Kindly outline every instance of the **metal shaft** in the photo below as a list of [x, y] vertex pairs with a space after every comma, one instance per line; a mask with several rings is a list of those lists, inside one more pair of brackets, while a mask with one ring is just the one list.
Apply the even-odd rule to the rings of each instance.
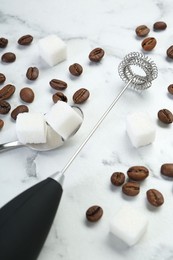
[[72, 157], [70, 159], [65, 166], [61, 171], [61, 174], [64, 174], [76, 157], [88, 141], [94, 133], [105, 118], [117, 102], [124, 92], [128, 87], [133, 79], [132, 77], [129, 81], [118, 95], [111, 104], [101, 117], [94, 127], [93, 128], [89, 134], [83, 142], [79, 147]]

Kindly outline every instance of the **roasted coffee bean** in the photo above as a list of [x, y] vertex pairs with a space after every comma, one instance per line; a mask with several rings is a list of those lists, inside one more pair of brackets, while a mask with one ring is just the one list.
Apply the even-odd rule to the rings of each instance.
[[15, 120], [16, 120], [18, 114], [20, 113], [29, 112], [29, 108], [25, 105], [20, 105], [16, 107], [11, 113], [11, 117]]
[[173, 114], [167, 109], [161, 109], [163, 110], [159, 110], [158, 115], [159, 120], [164, 123], [167, 124], [169, 124], [173, 122]]
[[3, 84], [5, 82], [6, 78], [4, 74], [2, 73], [0, 73], [0, 84]]
[[10, 84], [9, 84], [5, 86], [1, 89], [0, 90], [0, 100], [4, 100], [8, 99], [12, 96], [15, 91], [16, 88], [14, 88], [16, 87]]
[[84, 102], [89, 98], [90, 94], [90, 93], [87, 89], [83, 88], [82, 88], [78, 90], [74, 93], [73, 98], [74, 103], [79, 104]]
[[0, 40], [0, 48], [5, 48], [6, 47], [8, 43], [8, 39], [7, 39], [3, 37], [1, 37]]
[[4, 100], [0, 100], [0, 114], [6, 114], [10, 111], [11, 107], [11, 106], [8, 102]]
[[39, 71], [37, 67], [29, 67], [26, 73], [26, 77], [30, 80], [36, 80], [37, 79], [39, 75]]
[[83, 70], [82, 66], [80, 64], [76, 63], [75, 63], [71, 65], [70, 64], [69, 69], [70, 73], [74, 76], [80, 76], [82, 74]]
[[67, 83], [61, 80], [56, 79], [52, 79], [49, 83], [52, 88], [57, 90], [61, 90], [61, 91], [66, 89], [67, 87]]
[[145, 25], [141, 25], [137, 27], [135, 31], [138, 37], [144, 37], [148, 35], [150, 31], [150, 29]]
[[32, 36], [28, 34], [29, 35], [25, 35], [23, 36], [18, 39], [18, 44], [21, 45], [25, 45], [23, 46], [27, 45], [30, 45], [33, 40], [33, 37]]
[[32, 89], [28, 87], [24, 87], [26, 88], [22, 88], [20, 91], [20, 97], [24, 102], [31, 103], [33, 102], [35, 95]]
[[88, 221], [92, 222], [96, 222], [101, 218], [103, 214], [103, 210], [100, 206], [96, 205], [92, 206], [89, 208], [88, 209], [86, 212], [86, 217]]
[[165, 30], [167, 28], [167, 24], [166, 23], [162, 21], [157, 21], [159, 22], [154, 23], [153, 28], [155, 31], [161, 30]]
[[4, 121], [1, 119], [0, 120], [0, 129], [2, 129], [4, 125]]
[[150, 51], [155, 47], [157, 42], [155, 38], [153, 37], [149, 37], [147, 38], [146, 38], [143, 40], [141, 45], [144, 50], [146, 51]]
[[151, 189], [146, 192], [148, 202], [152, 205], [156, 207], [157, 207], [161, 206], [164, 202], [164, 198], [162, 194], [158, 190], [154, 189]]
[[173, 59], [173, 45], [171, 45], [167, 50], [166, 52], [167, 56], [171, 59]]
[[105, 53], [103, 49], [101, 48], [96, 48], [92, 50], [89, 54], [89, 59], [94, 62], [99, 62], [103, 57]]
[[161, 174], [168, 177], [173, 177], [173, 163], [166, 163], [162, 165], [161, 168]]
[[168, 87], [168, 91], [172, 96], [173, 94], [173, 84], [170, 84]]
[[129, 196], [134, 196], [138, 195], [140, 191], [140, 187], [139, 183], [135, 182], [129, 182], [125, 183], [122, 187], [122, 189], [123, 193]]
[[66, 96], [61, 92], [55, 92], [57, 93], [53, 94], [52, 98], [54, 103], [58, 103], [56, 102], [61, 101], [67, 102], [68, 100]]
[[111, 183], [116, 186], [121, 186], [125, 181], [125, 174], [121, 172], [114, 172], [111, 177]]
[[133, 180], [136, 181], [141, 181], [148, 177], [149, 173], [149, 171], [146, 167], [142, 166], [133, 166], [129, 168], [127, 172], [128, 177]]
[[10, 52], [7, 52], [3, 54], [1, 58], [2, 62], [9, 63], [11, 63], [15, 61], [16, 59], [16, 55], [14, 53]]

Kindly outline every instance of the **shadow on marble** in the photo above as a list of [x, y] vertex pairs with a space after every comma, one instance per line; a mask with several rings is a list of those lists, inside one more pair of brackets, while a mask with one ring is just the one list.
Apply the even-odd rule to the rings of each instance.
[[168, 92], [167, 95], [168, 98], [173, 99], [173, 95]]
[[110, 190], [115, 193], [116, 191], [116, 193], [121, 192], [122, 186], [116, 186], [111, 183], [110, 184]]
[[17, 48], [18, 50], [22, 51], [26, 51], [26, 49], [31, 47], [32, 45], [31, 43], [30, 46], [23, 45], [19, 45], [16, 40]]
[[172, 63], [173, 61], [173, 59], [172, 59], [167, 56], [166, 55], [165, 59], [167, 62]]
[[98, 62], [94, 62], [90, 61], [89, 60], [88, 65], [92, 67], [97, 67], [101, 65], [102, 63], [102, 61]]
[[161, 178], [165, 180], [165, 181], [172, 182], [173, 180], [173, 178], [171, 177], [165, 176], [162, 174], [161, 173]]
[[91, 227], [95, 228], [96, 224], [98, 226], [100, 222], [101, 221], [93, 222], [88, 221], [85, 217], [83, 220], [85, 226], [89, 228], [93, 228]]
[[127, 201], [133, 201], [138, 198], [138, 194], [137, 196], [129, 196], [125, 194], [122, 192], [121, 193], [122, 200], [123, 199]]
[[70, 80], [75, 81], [79, 80], [79, 77], [82, 77], [82, 75], [78, 76], [73, 76], [71, 73], [70, 75], [70, 71], [68, 74], [68, 70], [67, 68], [67, 73]]
[[147, 197], [145, 200], [146, 208], [151, 212], [157, 212], [158, 213], [161, 209], [162, 211], [162, 206], [160, 207], [156, 207], [151, 205], [147, 200]]
[[171, 128], [171, 124], [166, 124], [162, 122], [158, 119], [157, 118], [157, 122], [156, 122], [158, 126], [163, 128], [167, 129]]
[[140, 37], [136, 35], [134, 36], [135, 40], [139, 40], [137, 41], [142, 42], [145, 37]]

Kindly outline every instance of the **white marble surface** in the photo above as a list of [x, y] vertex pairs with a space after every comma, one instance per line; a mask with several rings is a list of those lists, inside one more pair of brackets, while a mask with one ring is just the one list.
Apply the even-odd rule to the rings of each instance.
[[[90, 0], [86, 1], [72, 0], [29, 1], [21, 0], [0, 0], [0, 36], [8, 38], [9, 43], [6, 49], [0, 50], [0, 54], [9, 51], [15, 51], [17, 58], [13, 64], [0, 64], [0, 69], [7, 77], [6, 83], [13, 83], [16, 87], [16, 91], [10, 102], [13, 109], [20, 104], [19, 92], [22, 87], [29, 86], [33, 88], [36, 96], [34, 102], [29, 105], [30, 110], [45, 112], [51, 107], [52, 103], [51, 97], [54, 92], [47, 83], [53, 78], [58, 78], [66, 81], [69, 85], [65, 92], [69, 100], [69, 104], [73, 104], [72, 95], [78, 89], [85, 86], [90, 92], [90, 98], [86, 103], [80, 106], [85, 116], [84, 122], [79, 132], [62, 147], [56, 150], [42, 153], [33, 151], [27, 148], [22, 148], [6, 152], [0, 154], [0, 206], [4, 205], [9, 200], [22, 191], [45, 178], [57, 170], [61, 170], [117, 94], [123, 88], [124, 84], [119, 77], [117, 69], [124, 56], [132, 51], [142, 52], [141, 45], [141, 39], [136, 38], [135, 29], [138, 25], [146, 24], [151, 30], [149, 35], [155, 37], [158, 43], [154, 50], [147, 54], [158, 65], [159, 75], [151, 88], [141, 93], [128, 89], [94, 135], [67, 171], [65, 180], [63, 197], [50, 233], [38, 259], [43, 260], [59, 260], [96, 259], [103, 260], [108, 259], [127, 260], [168, 260], [173, 259], [173, 248], [172, 244], [173, 236], [172, 214], [173, 208], [173, 189], [172, 182], [162, 178], [160, 174], [160, 166], [164, 163], [173, 162], [172, 152], [173, 148], [173, 125], [165, 126], [158, 123], [157, 116], [158, 109], [166, 108], [173, 111], [173, 99], [168, 95], [167, 86], [172, 83], [173, 62], [166, 60], [166, 50], [173, 42], [172, 0], [131, 0]], [[128, 248], [109, 233], [109, 223], [121, 206], [128, 204], [139, 210], [149, 218], [149, 225], [147, 231], [137, 245]], [[127, 114], [136, 111], [148, 111], [156, 127], [156, 138], [153, 144], [137, 149], [133, 148], [126, 134], [125, 119]], [[128, 198], [122, 195], [121, 189], [114, 189], [110, 183], [110, 176], [115, 171], [125, 171], [133, 165], [142, 165], [148, 167], [150, 171], [150, 176], [142, 185], [140, 195], [134, 198]], [[66, 42], [68, 49], [68, 59], [55, 67], [50, 68], [40, 59], [37, 46], [38, 40], [52, 33], [56, 34]], [[161, 191], [165, 198], [165, 204], [161, 207], [155, 210], [147, 205], [145, 191], [150, 188], [155, 188]], [[16, 140], [15, 124], [11, 119], [9, 114], [1, 117], [6, 124], [0, 133], [0, 143]], [[102, 218], [97, 224], [91, 225], [85, 221], [85, 210], [93, 204], [98, 204], [103, 207], [104, 213]], [[100, 64], [89, 64], [88, 53], [95, 47], [102, 47], [105, 51], [105, 56]], [[37, 81], [28, 83], [25, 77], [26, 69], [30, 66], [37, 66], [40, 70], [40, 75]], [[69, 75], [68, 66], [76, 61], [83, 66], [84, 72], [79, 78], [74, 79]], [[25, 48], [19, 48], [16, 43], [19, 37], [25, 34], [31, 34], [34, 38], [32, 45]], [[168, 26], [166, 30], [161, 32], [154, 32], [152, 28], [154, 22], [164, 20]]]

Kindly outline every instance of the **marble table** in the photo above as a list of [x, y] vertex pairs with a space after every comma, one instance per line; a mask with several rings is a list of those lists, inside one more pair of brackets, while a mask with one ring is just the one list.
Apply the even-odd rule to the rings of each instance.
[[[92, 0], [84, 1], [74, 0], [44, 1], [1, 0], [0, 7], [0, 37], [6, 37], [9, 41], [8, 47], [0, 50], [1, 55], [7, 51], [15, 52], [17, 57], [16, 62], [9, 64], [0, 64], [0, 71], [6, 75], [6, 82], [16, 85], [16, 91], [14, 95], [9, 101], [13, 110], [18, 104], [23, 104], [19, 97], [20, 89], [26, 86], [31, 87], [35, 93], [34, 103], [28, 104], [30, 111], [37, 111], [45, 113], [53, 105], [52, 95], [55, 91], [49, 87], [49, 81], [53, 78], [58, 78], [68, 82], [68, 88], [63, 92], [68, 98], [68, 104], [73, 105], [72, 96], [76, 90], [82, 87], [87, 88], [90, 92], [90, 98], [80, 106], [84, 113], [84, 121], [82, 126], [75, 136], [58, 149], [47, 152], [37, 152], [25, 147], [1, 153], [0, 158], [0, 207], [16, 195], [40, 181], [56, 171], [61, 170], [91, 130], [95, 124], [116, 96], [122, 89], [124, 85], [118, 74], [118, 66], [124, 56], [130, 52], [141, 52], [148, 56], [157, 64], [159, 73], [151, 88], [142, 92], [136, 92], [129, 88], [124, 94], [99, 128], [68, 169], [65, 176], [64, 191], [60, 205], [49, 235], [39, 256], [38, 260], [75, 260], [80, 259], [84, 260], [95, 259], [103, 260], [108, 259], [127, 260], [167, 260], [173, 259], [173, 222], [172, 218], [173, 206], [173, 186], [171, 180], [165, 180], [160, 173], [160, 168], [163, 163], [173, 162], [172, 152], [173, 148], [173, 125], [166, 126], [158, 122], [157, 113], [160, 109], [166, 108], [173, 112], [173, 98], [168, 94], [167, 87], [173, 83], [173, 62], [166, 57], [166, 51], [173, 43], [173, 25], [172, 14], [173, 2], [169, 0], [131, 0], [106, 0]], [[111, 234], [109, 224], [122, 205], [130, 205], [144, 214], [149, 220], [148, 229], [139, 242], [133, 247], [126, 246]], [[127, 135], [125, 121], [127, 114], [135, 111], [148, 112], [156, 128], [156, 138], [152, 144], [139, 148], [134, 148]], [[122, 195], [121, 188], [113, 188], [110, 182], [110, 177], [114, 171], [126, 172], [132, 165], [144, 165], [150, 170], [150, 176], [142, 185], [140, 194], [132, 199]], [[50, 34], [55, 34], [66, 42], [68, 50], [67, 60], [53, 67], [49, 67], [40, 57], [37, 44], [38, 40]], [[157, 46], [150, 52], [144, 53], [141, 47], [141, 40], [135, 35], [135, 27], [145, 23], [150, 29], [149, 36], [157, 38]], [[9, 114], [0, 117], [5, 123], [3, 128], [0, 132], [0, 143], [16, 140], [15, 123]], [[146, 201], [146, 191], [151, 188], [155, 188], [161, 191], [165, 199], [165, 203], [159, 208], [151, 208]], [[95, 204], [102, 206], [104, 213], [102, 219], [97, 223], [91, 224], [86, 221], [85, 214], [87, 208]], [[89, 52], [96, 47], [102, 47], [105, 51], [105, 56], [99, 64], [90, 64], [88, 57]], [[72, 78], [69, 73], [68, 66], [76, 61], [83, 66], [84, 72], [79, 78]], [[37, 66], [40, 71], [39, 78], [34, 82], [29, 83], [26, 79], [25, 73], [29, 66]], [[26, 48], [18, 46], [17, 42], [18, 38], [26, 34], [31, 34], [34, 38], [33, 43]], [[161, 32], [153, 32], [153, 24], [157, 21], [166, 21], [167, 29]]]

